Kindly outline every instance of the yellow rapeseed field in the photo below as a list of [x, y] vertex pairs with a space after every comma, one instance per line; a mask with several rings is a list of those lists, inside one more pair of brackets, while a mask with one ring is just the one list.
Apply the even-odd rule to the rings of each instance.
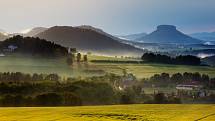
[[23, 107], [17, 108], [0, 108], [0, 121], [125, 121], [181, 121], [215, 121], [215, 105], [122, 105], [118, 106], [94, 106], [72, 107], [41, 107], [21, 108]]

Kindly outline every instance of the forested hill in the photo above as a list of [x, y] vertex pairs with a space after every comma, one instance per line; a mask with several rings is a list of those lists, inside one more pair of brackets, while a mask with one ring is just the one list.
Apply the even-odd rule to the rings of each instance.
[[38, 38], [49, 40], [47, 41], [52, 41], [63, 46], [68, 47], [76, 48], [78, 50], [84, 52], [90, 52], [98, 54], [107, 55], [111, 55], [111, 56], [115, 55], [120, 56], [126, 55], [126, 56], [130, 55], [131, 56], [138, 56], [144, 52], [143, 50], [132, 46], [127, 44], [124, 44], [120, 42], [110, 35], [104, 32], [101, 31], [103, 30], [98, 30], [91, 27], [80, 27], [60, 26], [54, 26], [56, 27], [52, 27], [45, 31], [35, 36], [36, 37], [40, 37]]
[[0, 42], [0, 48], [3, 53], [19, 53], [35, 55], [50, 56], [63, 56], [67, 55], [67, 48], [61, 46], [52, 42], [47, 41], [43, 39], [36, 38], [30, 37], [23, 37], [18, 35], [11, 38], [9, 38], [4, 41]]

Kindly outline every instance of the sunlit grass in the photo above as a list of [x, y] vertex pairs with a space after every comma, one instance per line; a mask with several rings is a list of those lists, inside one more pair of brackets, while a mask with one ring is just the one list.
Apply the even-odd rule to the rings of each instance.
[[201, 121], [214, 121], [215, 117], [215, 105], [126, 105], [124, 106], [96, 106], [74, 107], [68, 107], [38, 108], [0, 108], [0, 117], [1, 121], [10, 121], [14, 120], [29, 121], [42, 121], [46, 120], [53, 121], [110, 121], [123, 121], [121, 120], [129, 121], [133, 121], [131, 120], [138, 121], [197, 121], [201, 118]]

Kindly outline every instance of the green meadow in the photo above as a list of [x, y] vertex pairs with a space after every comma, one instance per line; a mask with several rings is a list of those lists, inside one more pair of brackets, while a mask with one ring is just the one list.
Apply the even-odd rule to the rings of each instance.
[[157, 64], [144, 63], [140, 64], [118, 63], [110, 63], [106, 62], [102, 63], [93, 63], [89, 61], [94, 60], [101, 60], [122, 61], [135, 61], [135, 59], [129, 59], [110, 57], [99, 56], [95, 56], [91, 55], [92, 56], [88, 56], [89, 62], [86, 64], [82, 64], [84, 63], [79, 64], [75, 63], [73, 66], [68, 66], [66, 62], [66, 58], [43, 58], [39, 57], [19, 56], [12, 56], [0, 57], [0, 72], [21, 72], [33, 74], [34, 73], [46, 73], [44, 74], [56, 73], [63, 77], [81, 77], [98, 76], [103, 75], [106, 73], [112, 73], [121, 75], [123, 74], [123, 70], [126, 69], [128, 73], [132, 73], [138, 78], [146, 78], [151, 76], [155, 74], [159, 74], [164, 72], [167, 73], [171, 74], [175, 73], [194, 72], [198, 72], [202, 74], [207, 74], [211, 77], [215, 77], [215, 69], [214, 67], [202, 66], [195, 66], [179, 65]]

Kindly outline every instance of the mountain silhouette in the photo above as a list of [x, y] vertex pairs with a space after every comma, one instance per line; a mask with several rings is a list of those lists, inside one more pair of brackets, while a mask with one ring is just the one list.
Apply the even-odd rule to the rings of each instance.
[[202, 40], [209, 41], [215, 41], [215, 32], [203, 32], [199, 33], [195, 33], [189, 35], [191, 36]]
[[126, 35], [116, 36], [122, 39], [131, 40], [131, 41], [140, 39], [141, 38], [147, 35], [147, 33], [137, 33], [139, 34], [134, 34]]
[[78, 26], [74, 28], [87, 29], [92, 30], [97, 32], [101, 34], [111, 38], [115, 40], [121, 41], [123, 40], [119, 38], [105, 32], [101, 29], [97, 28], [87, 25], [81, 25], [83, 26]]
[[105, 33], [101, 30], [100, 30], [93, 28], [84, 26], [80, 27], [59, 26], [58, 26], [54, 26], [56, 27], [52, 27], [45, 31], [35, 36], [50, 41], [52, 41], [63, 46], [68, 47], [75, 48], [79, 51], [86, 52], [92, 52], [97, 54], [114, 55], [139, 55], [143, 53], [143, 51], [144, 50], [133, 47], [133, 46], [121, 43], [117, 40], [116, 40], [110, 35]]
[[215, 56], [210, 56], [212, 57], [207, 57], [202, 60], [205, 64], [213, 66], [215, 66]]
[[161, 25], [157, 27], [157, 30], [143, 37], [138, 39], [138, 40], [143, 42], [146, 43], [154, 43], [171, 44], [193, 44], [202, 43], [202, 41], [191, 37], [177, 30], [175, 26], [171, 25]]

